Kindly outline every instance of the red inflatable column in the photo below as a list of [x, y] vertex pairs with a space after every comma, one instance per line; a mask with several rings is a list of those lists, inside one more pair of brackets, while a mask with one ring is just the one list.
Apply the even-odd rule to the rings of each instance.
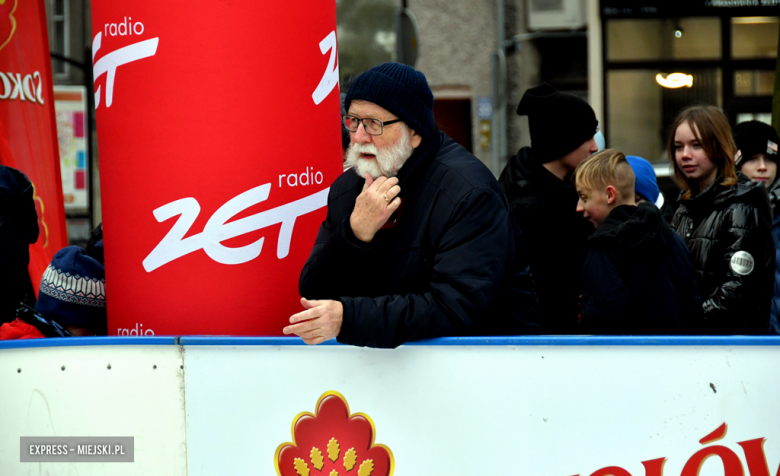
[[36, 189], [34, 194], [39, 224], [39, 237], [37, 242], [31, 246], [29, 271], [34, 289], [37, 294], [42, 274], [57, 251], [68, 244], [67, 238], [63, 200], [51, 73], [51, 63], [46, 25], [44, 4], [42, 0], [6, 0], [0, 3], [0, 163], [21, 170], [31, 181]]
[[280, 335], [289, 316], [301, 309], [296, 283], [324, 216], [329, 186], [342, 170], [340, 142], [335, 3], [306, 0], [295, 2], [177, 2], [92, 0], [93, 57], [104, 227], [109, 335], [197, 334]]

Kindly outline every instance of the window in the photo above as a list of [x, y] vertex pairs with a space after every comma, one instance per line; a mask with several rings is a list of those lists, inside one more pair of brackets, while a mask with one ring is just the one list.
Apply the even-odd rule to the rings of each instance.
[[734, 88], [736, 96], [771, 96], [773, 93], [775, 72], [771, 70], [737, 70], [734, 74]]
[[[608, 145], [655, 162], [664, 161], [670, 124], [681, 110], [694, 104], [711, 104], [722, 108], [732, 125], [747, 117], [766, 117], [771, 110], [780, 21], [777, 16], [752, 16], [730, 17], [731, 11], [721, 10], [722, 15], [710, 15], [707, 8], [692, 7], [687, 11], [691, 16], [672, 17], [679, 9], [660, 11], [634, 10], [618, 18], [603, 16], [602, 38], [604, 42], [605, 132]], [[755, 13], [777, 12], [777, 7], [756, 7]], [[606, 11], [611, 15], [616, 9]]]
[[339, 46], [339, 64], [340, 80], [343, 89], [345, 81], [374, 66], [387, 62], [395, 60], [396, 52], [396, 10], [400, 6], [398, 0], [337, 0], [337, 31]]
[[607, 118], [609, 146], [620, 150], [629, 155], [637, 155], [653, 162], [665, 160], [666, 144], [668, 138], [669, 128], [680, 110], [696, 104], [709, 104], [721, 106], [722, 88], [721, 69], [689, 69], [685, 71], [693, 77], [693, 86], [674, 89], [664, 88], [656, 82], [657, 69], [636, 70], [614, 70], [608, 72], [609, 109]]
[[779, 27], [778, 17], [736, 17], [731, 19], [732, 39], [732, 56], [736, 59], [756, 59], [765, 58], [774, 59], [777, 55]]
[[[68, 0], [54, 0], [54, 6], [52, 18], [52, 23], [53, 37], [51, 43], [51, 51], [58, 54], [66, 57], [70, 55], [69, 34], [69, 15]], [[55, 76], [62, 77], [68, 76], [70, 72], [70, 65], [63, 61], [54, 59], [53, 62], [53, 71]]]
[[720, 59], [721, 52], [720, 18], [684, 18], [682, 19], [630, 19], [610, 20], [607, 24], [607, 60], [612, 61], [680, 60], [685, 59]]

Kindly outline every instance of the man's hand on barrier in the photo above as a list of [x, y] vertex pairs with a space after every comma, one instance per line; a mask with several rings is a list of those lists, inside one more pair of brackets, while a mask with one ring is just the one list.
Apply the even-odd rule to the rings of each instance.
[[283, 334], [294, 334], [300, 336], [308, 344], [318, 344], [339, 336], [343, 319], [343, 306], [341, 302], [330, 300], [308, 300], [301, 297], [301, 303], [306, 310], [293, 315], [289, 320], [291, 324], [283, 329]]
[[398, 196], [401, 190], [396, 177], [389, 178], [381, 176], [374, 180], [370, 175], [365, 173], [366, 180], [361, 194], [357, 197], [355, 207], [350, 217], [350, 224], [354, 235], [360, 240], [367, 243], [371, 241], [378, 230], [382, 227], [401, 204], [401, 200]]

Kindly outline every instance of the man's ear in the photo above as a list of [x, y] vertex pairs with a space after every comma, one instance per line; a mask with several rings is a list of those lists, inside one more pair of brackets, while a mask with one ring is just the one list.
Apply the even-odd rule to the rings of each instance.
[[422, 138], [416, 131], [412, 130], [411, 131], [411, 139], [410, 144], [411, 142], [412, 147], [416, 149], [420, 144], [422, 140]]
[[607, 201], [608, 204], [611, 204], [615, 202], [617, 195], [617, 191], [614, 186], [610, 185], [608, 185], [606, 189]]

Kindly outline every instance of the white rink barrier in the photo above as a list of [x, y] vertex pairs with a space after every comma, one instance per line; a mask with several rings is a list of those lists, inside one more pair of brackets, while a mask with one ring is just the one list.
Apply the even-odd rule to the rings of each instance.
[[[109, 337], [0, 341], [0, 475], [203, 475], [360, 476], [475, 475], [616, 476], [780, 476], [780, 337], [546, 337], [444, 338], [382, 351], [331, 344], [309, 347], [296, 338], [180, 337]], [[20, 437], [134, 437], [134, 462], [20, 463]]]

